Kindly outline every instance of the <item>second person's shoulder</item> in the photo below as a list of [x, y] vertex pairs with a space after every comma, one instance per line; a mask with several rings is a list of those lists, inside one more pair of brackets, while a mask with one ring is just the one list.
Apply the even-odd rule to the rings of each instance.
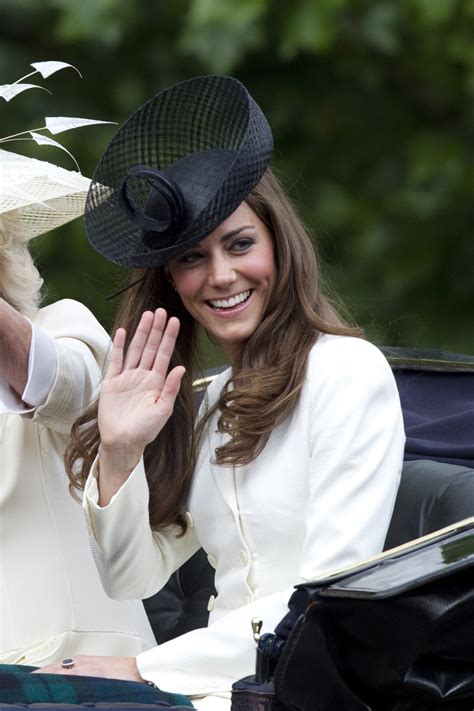
[[70, 335], [74, 336], [83, 329], [87, 330], [92, 330], [100, 334], [104, 339], [108, 340], [108, 335], [97, 319], [85, 305], [75, 300], [66, 298], [59, 300], [41, 308], [34, 320], [34, 324], [49, 331], [56, 337], [66, 337]]
[[63, 299], [41, 308], [34, 320], [34, 324], [58, 342], [62, 339], [66, 348], [71, 345], [71, 339], [79, 343], [85, 344], [92, 352], [97, 361], [102, 365], [110, 345], [110, 339], [106, 331], [88, 308], [80, 302], [70, 299]]

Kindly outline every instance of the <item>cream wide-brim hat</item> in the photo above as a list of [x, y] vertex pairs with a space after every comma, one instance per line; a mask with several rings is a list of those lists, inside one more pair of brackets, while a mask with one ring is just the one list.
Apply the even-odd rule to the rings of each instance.
[[82, 215], [84, 211], [86, 197], [91, 181], [79, 173], [67, 170], [45, 161], [34, 159], [0, 149], [0, 246], [3, 241], [18, 240], [24, 242], [58, 227]]

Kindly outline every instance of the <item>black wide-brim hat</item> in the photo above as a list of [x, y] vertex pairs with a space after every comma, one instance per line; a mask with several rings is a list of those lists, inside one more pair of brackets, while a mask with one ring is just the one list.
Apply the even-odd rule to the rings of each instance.
[[164, 264], [204, 238], [233, 213], [261, 178], [270, 161], [273, 147], [272, 133], [264, 114], [243, 85], [234, 78], [222, 76], [203, 76], [179, 83], [155, 96], [136, 111], [119, 130], [106, 149], [95, 170], [86, 201], [85, 222], [89, 241], [100, 254], [110, 261], [129, 267], [154, 267]]

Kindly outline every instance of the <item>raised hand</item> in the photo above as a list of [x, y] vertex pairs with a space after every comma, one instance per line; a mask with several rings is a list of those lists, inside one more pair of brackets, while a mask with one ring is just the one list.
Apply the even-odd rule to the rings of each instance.
[[101, 476], [105, 465], [114, 477], [123, 479], [138, 461], [146, 445], [156, 437], [170, 417], [185, 369], [180, 365], [167, 372], [179, 329], [179, 321], [174, 316], [168, 320], [165, 309], [157, 309], [154, 313], [150, 311], [144, 313], [125, 355], [124, 348], [126, 333], [124, 329], [117, 329], [113, 344], [108, 369], [102, 385], [99, 403], [98, 420], [101, 440], [100, 453], [101, 461], [100, 466]]

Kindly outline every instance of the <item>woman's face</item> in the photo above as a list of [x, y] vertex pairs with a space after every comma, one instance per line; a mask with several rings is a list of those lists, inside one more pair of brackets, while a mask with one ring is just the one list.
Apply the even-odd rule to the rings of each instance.
[[261, 322], [275, 284], [276, 274], [273, 238], [269, 230], [244, 201], [231, 216], [202, 241], [168, 263], [165, 272], [177, 290], [186, 309], [198, 322], [216, 338], [230, 361], [237, 354], [241, 346], [252, 334]]

